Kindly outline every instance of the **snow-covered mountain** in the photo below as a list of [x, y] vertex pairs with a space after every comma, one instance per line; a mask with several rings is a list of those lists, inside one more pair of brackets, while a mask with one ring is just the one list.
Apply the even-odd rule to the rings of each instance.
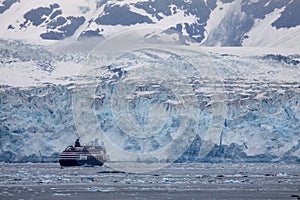
[[0, 161], [40, 161], [47, 158], [53, 161], [64, 147], [71, 144], [79, 135], [85, 144], [104, 143], [112, 160], [199, 162], [243, 161], [248, 162], [300, 162], [300, 52], [300, 19], [299, 15], [300, 5], [299, 0], [110, 0], [85, 0], [67, 1], [47, 0], [43, 1], [2, 0], [0, 6]]
[[2, 0], [0, 7], [0, 38], [25, 39], [30, 41], [47, 42], [54, 40], [79, 40], [88, 37], [102, 37], [106, 38], [123, 31], [135, 28], [158, 28], [167, 31], [171, 30], [176, 31], [195, 42], [208, 46], [243, 46], [298, 47], [300, 46], [300, 16], [299, 18], [300, 2], [296, 0], [201, 0], [194, 1], [190, 0], [113, 0], [109, 1], [105, 0], [87, 0], [65, 1], [50, 0], [42, 1], [34, 0], [30, 1], [20, 0]]

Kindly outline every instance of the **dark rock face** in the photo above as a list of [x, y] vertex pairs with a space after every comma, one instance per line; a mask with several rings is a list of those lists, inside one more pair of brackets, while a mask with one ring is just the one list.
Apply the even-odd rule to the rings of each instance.
[[280, 18], [277, 19], [272, 25], [278, 29], [281, 28], [288, 28], [295, 27], [300, 25], [300, 17], [299, 19], [300, 13], [300, 1], [298, 1], [294, 0], [294, 1], [287, 5], [286, 8], [281, 14]]
[[43, 33], [39, 36], [42, 38], [48, 40], [63, 40], [65, 38], [63, 33], [53, 32], [55, 31], [50, 31], [46, 33]]
[[52, 20], [51, 23], [47, 24], [50, 29], [54, 29], [58, 27], [58, 31], [50, 31], [46, 33], [42, 33], [40, 36], [41, 38], [49, 40], [61, 40], [66, 38], [72, 36], [79, 27], [85, 22], [85, 18], [83, 17], [76, 17], [70, 16], [65, 18], [61, 17], [57, 18], [57, 20]]
[[102, 35], [100, 30], [98, 29], [96, 30], [91, 30], [82, 32], [78, 39], [78, 40], [82, 40], [90, 38], [104, 38], [104, 36]]
[[67, 22], [66, 18], [60, 16], [58, 17], [54, 20], [53, 20], [47, 24], [47, 28], [51, 29], [55, 29], [55, 28], [64, 24]]
[[59, 5], [57, 4], [52, 4], [48, 7], [41, 7], [34, 9], [31, 10], [24, 15], [24, 19], [26, 20], [23, 24], [19, 25], [22, 27], [26, 27], [28, 23], [32, 22], [31, 23], [35, 26], [38, 26], [42, 24], [46, 19], [44, 16], [48, 16], [52, 13], [54, 9], [59, 7]]
[[4, 13], [6, 11], [14, 4], [21, 1], [17, 0], [5, 0], [1, 3], [4, 5], [0, 6], [0, 14]]
[[151, 19], [150, 19], [146, 16], [141, 15], [133, 12], [127, 7], [126, 6], [108, 5], [109, 6], [105, 6], [104, 13], [104, 14], [98, 17], [95, 21], [97, 24], [106, 25], [123, 25], [127, 26], [132, 25], [143, 23], [152, 23]]

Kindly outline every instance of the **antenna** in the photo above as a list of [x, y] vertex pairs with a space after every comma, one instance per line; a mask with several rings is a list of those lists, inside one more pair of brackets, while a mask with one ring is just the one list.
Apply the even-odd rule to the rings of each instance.
[[41, 151], [39, 151], [39, 155], [41, 159], [41, 162], [44, 163], [44, 158], [41, 153]]

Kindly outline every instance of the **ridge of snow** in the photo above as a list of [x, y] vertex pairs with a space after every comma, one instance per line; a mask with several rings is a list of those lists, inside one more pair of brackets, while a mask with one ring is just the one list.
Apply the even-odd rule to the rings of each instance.
[[232, 4], [235, 2], [225, 4], [219, 1], [217, 1], [217, 7], [213, 10], [211, 10], [211, 13], [209, 18], [205, 27], [205, 39], [200, 43], [202, 44], [207, 40], [207, 36], [221, 23], [222, 19], [226, 16], [228, 12], [232, 11]]
[[36, 67], [35, 63], [33, 61], [29, 62], [18, 62], [11, 65], [7, 64], [2, 66], [0, 69], [1, 78], [0, 79], [0, 85], [7, 85], [17, 87], [25, 87], [40, 86], [45, 83], [52, 83], [58, 85], [66, 85], [72, 83], [72, 77], [75, 77], [78, 73], [80, 69], [81, 65], [73, 63], [58, 62], [53, 72], [51, 73], [47, 72]]
[[[257, 19], [253, 27], [247, 34], [249, 37], [243, 40], [243, 46], [247, 46], [268, 47], [276, 47], [276, 46], [284, 48], [298, 48], [300, 45], [300, 27], [284, 28], [277, 29], [271, 25], [274, 21], [280, 17], [281, 13], [285, 8], [285, 7], [281, 9], [277, 9], [273, 12], [267, 15], [266, 15], [265, 19], [261, 20]], [[276, 38], [276, 40], [273, 39]]]
[[210, 47], [202, 46], [202, 49], [209, 53], [220, 54], [226, 54], [238, 56], [261, 56], [269, 54], [272, 54], [277, 55], [277, 54], [285, 56], [295, 55], [299, 54], [300, 50], [300, 46], [299, 46], [295, 48], [291, 48], [285, 47], [287, 48], [277, 47], [243, 47]]

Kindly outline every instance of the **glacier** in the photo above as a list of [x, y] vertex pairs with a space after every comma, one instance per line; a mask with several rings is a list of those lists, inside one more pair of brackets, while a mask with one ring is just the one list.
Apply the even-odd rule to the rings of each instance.
[[[90, 54], [71, 54], [52, 51], [42, 46], [13, 42], [1, 41], [1, 44], [6, 46], [6, 51], [1, 51], [1, 74], [6, 74], [12, 78], [1, 76], [0, 100], [0, 162], [25, 162], [56, 161], [58, 154], [66, 145], [71, 145], [76, 138], [80, 137], [84, 144], [104, 144], [112, 161], [169, 162], [285, 162], [300, 163], [300, 112], [299, 55], [279, 55], [273, 54], [239, 55], [211, 52], [197, 46], [180, 46], [171, 42], [163, 45], [155, 40], [141, 46], [140, 41], [132, 42], [129, 37], [124, 42], [121, 35], [113, 40], [108, 40]], [[68, 74], [59, 74], [59, 69], [72, 65], [76, 70]], [[20, 77], [27, 73], [29, 82], [11, 82], [14, 77]], [[14, 70], [18, 65], [28, 67], [23, 71]]]

